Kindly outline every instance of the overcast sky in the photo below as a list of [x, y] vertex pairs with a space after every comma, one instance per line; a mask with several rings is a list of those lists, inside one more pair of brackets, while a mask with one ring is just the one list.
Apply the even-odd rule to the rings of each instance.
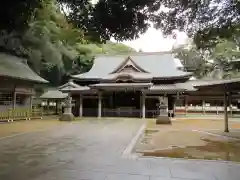
[[[121, 43], [123, 43], [129, 46], [130, 46], [138, 51], [140, 49], [144, 51], [145, 52], [151, 52], [164, 51], [168, 51], [172, 49], [173, 45], [176, 46], [188, 43], [188, 39], [186, 34], [182, 32], [177, 32], [177, 38], [175, 39], [168, 37], [170, 38], [164, 38], [162, 33], [161, 30], [157, 30], [154, 28], [150, 27], [146, 33], [140, 36], [141, 37], [137, 39], [132, 41], [125, 41]], [[93, 3], [95, 3], [99, 0], [92, 0]]]
[[172, 37], [164, 38], [162, 33], [161, 30], [157, 30], [154, 28], [149, 28], [147, 32], [144, 34], [140, 36], [141, 37], [137, 39], [132, 41], [125, 41], [121, 43], [123, 43], [129, 46], [130, 46], [138, 51], [140, 49], [144, 51], [145, 52], [150, 52], [167, 51], [171, 50], [173, 46], [176, 47], [180, 45], [187, 44], [188, 42], [188, 38], [186, 34], [182, 32], [178, 32], [177, 34], [177, 38], [176, 39], [170, 38]]

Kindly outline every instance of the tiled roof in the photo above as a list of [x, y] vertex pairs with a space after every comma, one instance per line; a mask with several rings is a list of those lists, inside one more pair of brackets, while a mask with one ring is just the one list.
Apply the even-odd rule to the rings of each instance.
[[234, 83], [240, 83], [240, 78], [234, 78], [236, 79], [232, 79], [226, 80], [228, 79], [222, 80], [224, 79], [220, 80], [221, 79], [215, 80], [201, 80], [203, 79], [190, 80], [186, 82], [182, 83], [178, 83], [176, 84], [180, 87], [181, 86], [187, 90], [188, 91], [195, 91], [200, 88], [219, 85], [224, 85], [224, 84], [226, 85]]
[[42, 78], [29, 67], [26, 62], [26, 59], [19, 58], [19, 57], [3, 53], [0, 53], [0, 76], [9, 77], [13, 78], [18, 79], [26, 80], [41, 83], [47, 83], [49, 82]]
[[211, 80], [205, 81], [204, 83], [198, 84], [194, 86], [197, 87], [197, 88], [210, 86], [223, 85], [225, 84], [226, 85], [234, 83], [240, 83], [240, 78], [236, 78], [232, 79], [227, 79]]
[[63, 92], [74, 91], [87, 91], [91, 89], [87, 86], [80, 86], [75, 88], [73, 87], [66, 87], [59, 90]]
[[68, 81], [68, 82], [63, 85], [59, 86], [58, 89], [58, 90], [62, 92], [77, 91], [84, 91], [89, 90], [91, 89], [87, 86], [81, 86], [75, 83], [71, 80]]
[[152, 86], [152, 83], [101, 83], [99, 84], [95, 84], [88, 86], [91, 87], [148, 87]]
[[62, 93], [61, 91], [57, 90], [48, 90], [48, 91], [44, 93], [39, 97], [42, 99], [64, 99], [69, 95], [66, 93]]
[[75, 83], [71, 80], [66, 83], [58, 87], [59, 91], [60, 90], [64, 88], [77, 88], [81, 87], [81, 86]]
[[121, 76], [129, 76], [134, 79], [152, 79], [153, 77], [152, 75], [148, 73], [134, 72], [126, 72], [128, 73], [122, 72], [124, 73], [117, 73], [109, 74], [105, 76], [102, 77], [103, 80], [114, 79], [115, 79]]
[[129, 57], [130, 57], [132, 61], [145, 70], [150, 73], [145, 73], [144, 75], [153, 77], [154, 78], [168, 78], [179, 77], [190, 76], [192, 73], [185, 72], [179, 69], [178, 68], [179, 65], [175, 62], [173, 55], [170, 53], [165, 53], [167, 52], [163, 53], [137, 53], [125, 55], [119, 55], [111, 56], [105, 55], [97, 56], [94, 61], [94, 63], [92, 67], [89, 72], [77, 75], [72, 76], [73, 78], [80, 79], [100, 79], [106, 77], [118, 67]]
[[161, 91], [165, 92], [170, 91], [193, 91], [197, 90], [190, 84], [186, 83], [167, 84], [162, 84], [154, 85], [151, 83], [101, 83], [99, 84], [95, 84], [88, 86], [91, 88], [100, 88], [98, 89], [105, 88], [142, 88], [144, 89], [145, 87], [145, 91], [154, 92]]
[[159, 85], [154, 85], [148, 90], [153, 91], [180, 91], [180, 90], [184, 91], [187, 90], [183, 87], [181, 87], [176, 84], [161, 84]]

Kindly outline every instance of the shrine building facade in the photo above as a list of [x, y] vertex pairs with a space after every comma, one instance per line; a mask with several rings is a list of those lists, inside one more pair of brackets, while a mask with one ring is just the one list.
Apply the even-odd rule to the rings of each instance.
[[178, 98], [188, 92], [195, 91], [194, 87], [188, 83], [190, 78], [192, 77], [192, 73], [184, 71], [178, 64], [171, 53], [161, 52], [155, 53], [136, 53], [125, 55], [102, 55], [96, 56], [92, 67], [88, 72], [72, 76], [72, 80], [60, 87], [59, 90], [63, 92], [67, 92], [71, 94], [74, 103], [73, 112], [74, 116], [119, 117], [137, 117], [144, 118], [156, 116], [159, 112], [158, 109], [160, 104], [165, 104], [169, 113], [169, 116], [174, 116], [175, 103]]

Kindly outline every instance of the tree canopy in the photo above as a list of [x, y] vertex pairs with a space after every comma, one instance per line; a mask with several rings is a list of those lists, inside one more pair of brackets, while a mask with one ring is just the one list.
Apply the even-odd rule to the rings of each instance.
[[174, 51], [175, 53], [177, 58], [179, 58], [188, 70], [192, 70], [197, 78], [229, 78], [240, 77], [239, 68], [240, 70], [240, 62], [239, 60], [240, 56], [240, 52], [239, 45], [234, 41], [227, 40], [223, 40], [220, 42], [214, 47], [210, 49], [199, 49], [194, 45], [188, 48], [180, 47], [182, 48], [176, 49]]
[[110, 53], [114, 54], [121, 53], [126, 53], [134, 50], [122, 44], [112, 42], [108, 41], [104, 44], [96, 43], [96, 41], [92, 41], [90, 37], [85, 34], [84, 30], [76, 26], [66, 18], [66, 17], [62, 12], [56, 0], [42, 0], [40, 5], [35, 7], [34, 11], [29, 14], [34, 14], [34, 18], [26, 18], [26, 21], [19, 22], [17, 21], [11, 25], [22, 26], [16, 29], [11, 29], [11, 26], [2, 29], [0, 36], [0, 51], [10, 53], [22, 57], [26, 57], [28, 60], [28, 64], [38, 73], [43, 77], [51, 82], [52, 85], [58, 85], [62, 83], [72, 74], [82, 73], [88, 70], [91, 66], [93, 58], [95, 54], [104, 53]]
[[[19, 1], [15, 0], [4, 0], [4, 6], [0, 6], [0, 18], [1, 22], [0, 27], [0, 51], [8, 52], [20, 56], [28, 57], [30, 64], [34, 70], [50, 81], [59, 84], [66, 77], [71, 74], [80, 73], [88, 70], [91, 65], [94, 54], [105, 53], [111, 54], [120, 53], [126, 53], [134, 50], [122, 44], [117, 44], [109, 41], [112, 36], [117, 40], [131, 40], [137, 38], [140, 34], [145, 32], [151, 23], [162, 30], [165, 35], [173, 33], [176, 29], [185, 31], [194, 39], [195, 45], [190, 50], [182, 50], [178, 54], [188, 65], [198, 67], [197, 75], [201, 76], [212, 69], [217, 66], [222, 68], [225, 72], [234, 71], [234, 67], [230, 65], [232, 60], [239, 58], [239, 41], [240, 1], [223, 0], [193, 1], [178, 0], [174, 1], [162, 0], [100, 0], [94, 5], [88, 0], [23, 0]], [[212, 65], [206, 64], [206, 52], [210, 53], [208, 57], [213, 61]]]
[[[62, 9], [66, 16], [68, 21], [72, 23], [77, 27], [83, 30], [84, 34], [93, 40], [101, 41], [108, 40], [112, 37], [118, 40], [130, 40], [138, 37], [142, 33], [146, 32], [151, 20], [155, 25], [155, 27], [159, 28], [166, 34], [171, 34], [176, 29], [186, 31], [189, 35], [193, 37], [198, 47], [206, 47], [214, 45], [218, 43], [218, 39], [225, 38], [238, 39], [240, 16], [240, 1], [224, 0], [197, 0], [193, 1], [179, 0], [172, 1], [166, 0], [99, 0], [94, 6], [90, 0], [56, 0]], [[14, 30], [22, 30], [26, 28], [31, 20], [35, 17], [36, 9], [41, 8], [43, 3], [52, 0], [23, 0], [19, 1], [7, 0], [9, 1], [4, 0], [5, 5], [0, 7], [1, 28], [9, 31]]]

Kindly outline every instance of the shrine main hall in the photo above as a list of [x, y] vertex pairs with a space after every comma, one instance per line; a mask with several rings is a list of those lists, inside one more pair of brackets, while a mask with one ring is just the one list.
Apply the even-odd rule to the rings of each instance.
[[72, 111], [74, 116], [109, 117], [138, 117], [142, 118], [153, 117], [159, 115], [159, 104], [167, 106], [168, 115], [173, 117], [175, 114], [175, 104], [181, 100], [183, 105], [187, 103], [189, 97], [200, 97], [203, 95], [224, 97], [222, 91], [217, 92], [212, 90], [202, 92], [196, 87], [203, 85], [211, 84], [214, 81], [191, 80], [192, 76], [192, 72], [187, 72], [183, 67], [179, 65], [180, 61], [174, 58], [173, 54], [170, 52], [158, 52], [154, 53], [134, 53], [126, 55], [100, 55], [96, 56], [92, 67], [88, 72], [72, 76], [69, 82], [59, 87], [59, 90], [65, 93], [71, 94], [73, 106]]

